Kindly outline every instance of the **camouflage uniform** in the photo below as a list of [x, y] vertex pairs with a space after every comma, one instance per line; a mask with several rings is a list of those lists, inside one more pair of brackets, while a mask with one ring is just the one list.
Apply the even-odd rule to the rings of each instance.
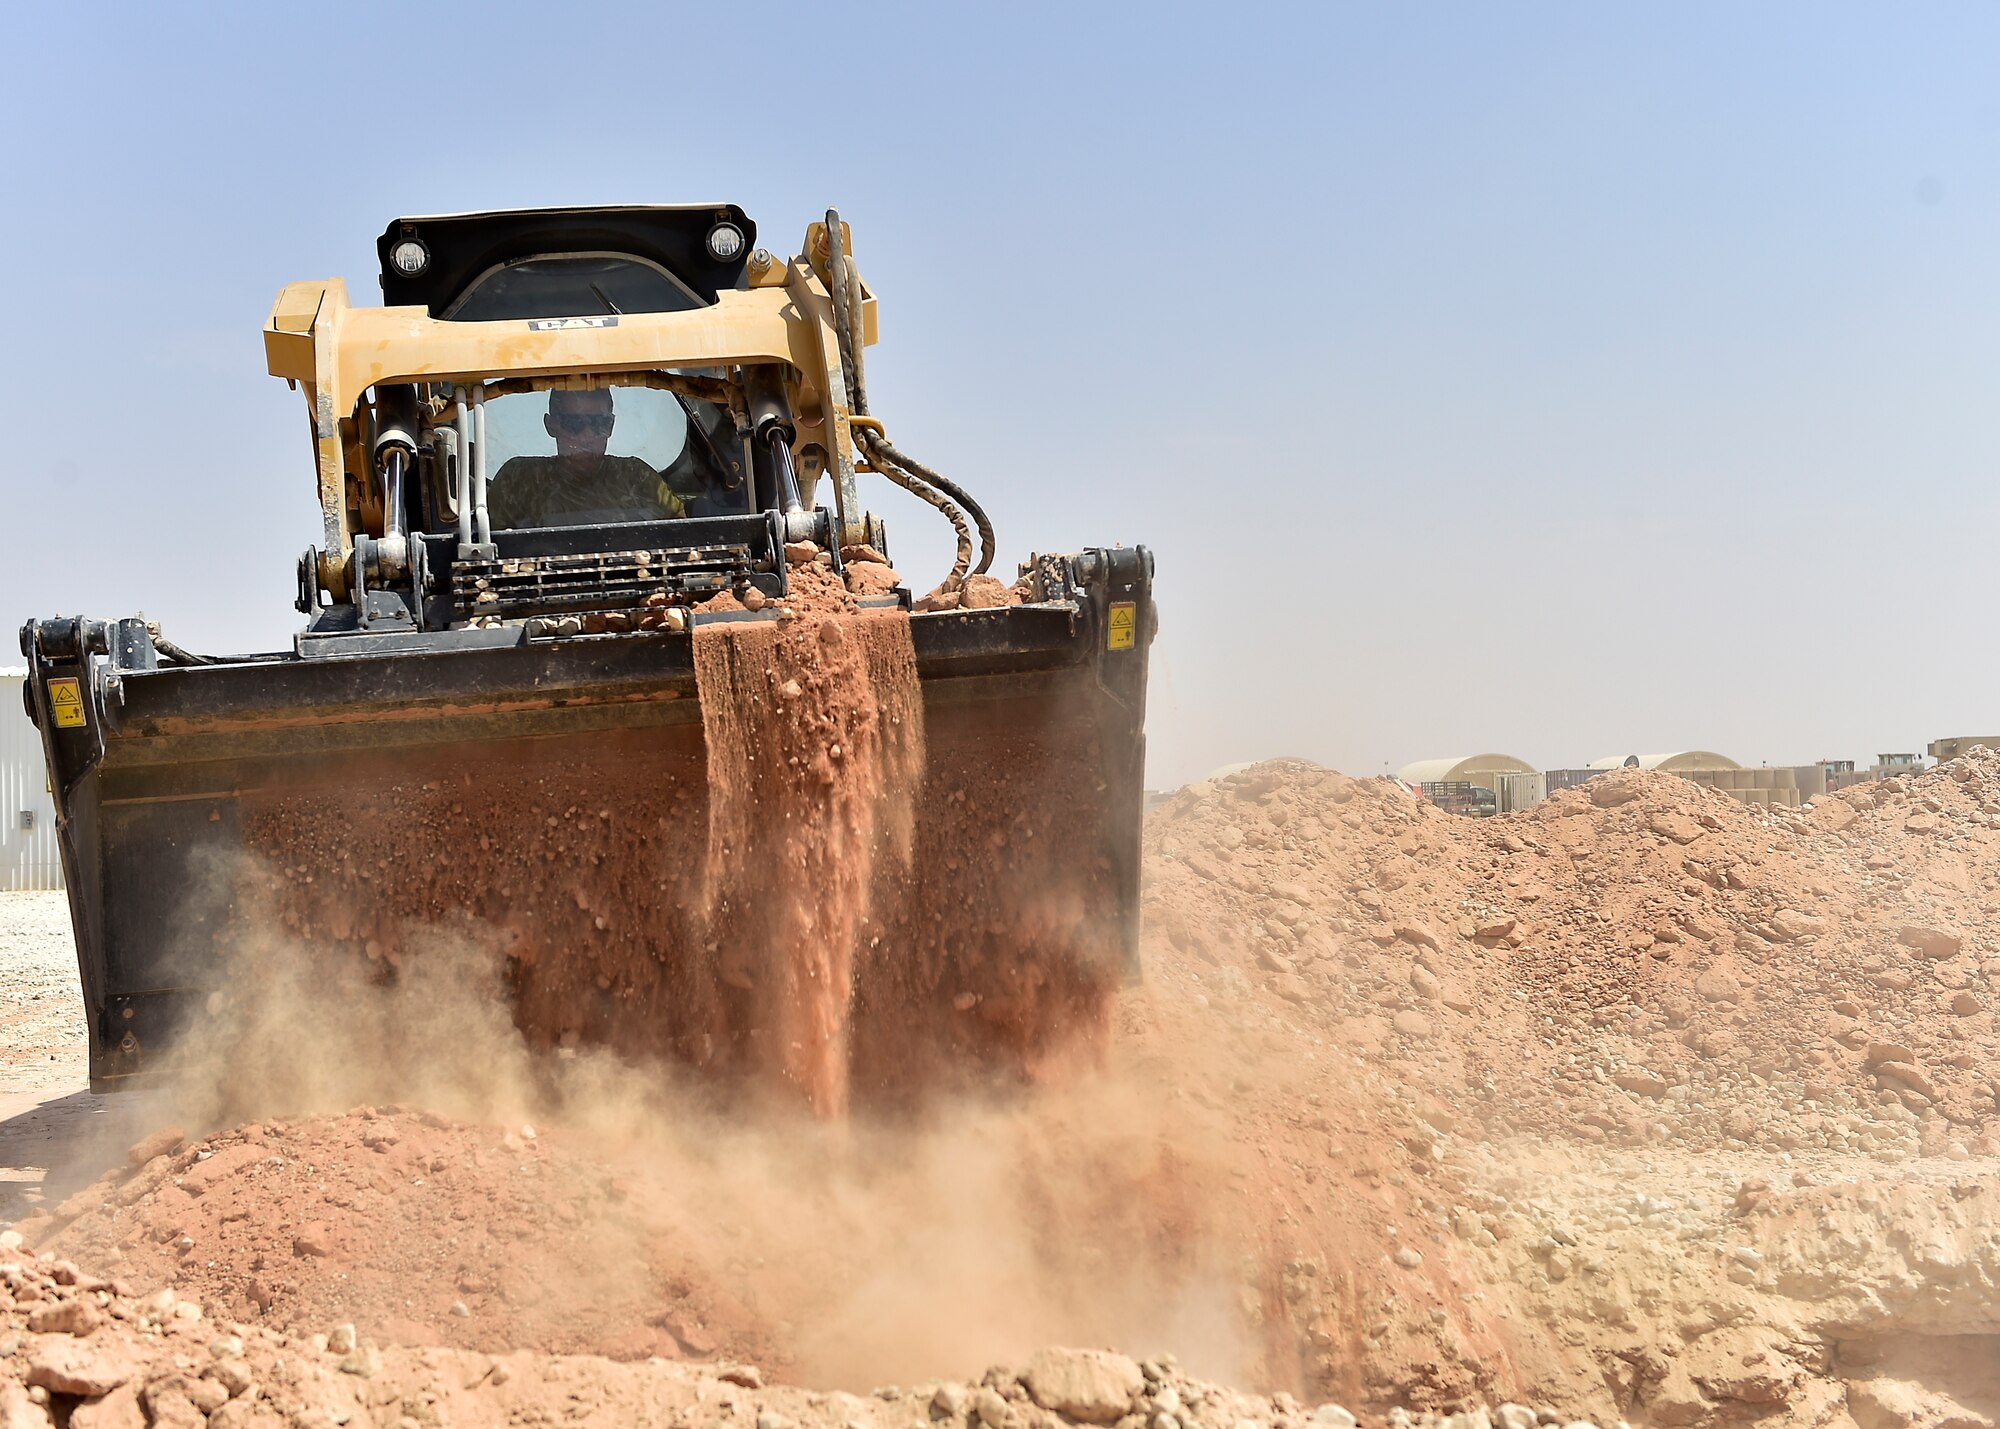
[[635, 457], [605, 455], [587, 476], [566, 475], [569, 464], [564, 458], [549, 456], [519, 456], [509, 459], [489, 481], [488, 506], [492, 526], [500, 530], [576, 523], [579, 517], [600, 521], [678, 518], [686, 512], [683, 499], [647, 462]]

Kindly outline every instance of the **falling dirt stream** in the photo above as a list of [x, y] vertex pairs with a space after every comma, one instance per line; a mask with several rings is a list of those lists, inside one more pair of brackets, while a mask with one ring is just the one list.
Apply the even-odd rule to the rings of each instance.
[[907, 617], [891, 614], [704, 626], [694, 641], [709, 778], [706, 907], [720, 982], [751, 996], [765, 1046], [759, 1058], [803, 1096], [818, 1116], [841, 1116], [848, 1105], [848, 1023], [858, 945], [869, 915], [878, 860], [909, 863], [915, 804], [924, 773], [923, 714]]

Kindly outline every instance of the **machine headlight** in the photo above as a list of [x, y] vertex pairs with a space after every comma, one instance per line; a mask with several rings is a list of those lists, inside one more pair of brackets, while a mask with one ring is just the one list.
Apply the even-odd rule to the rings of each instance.
[[717, 262], [729, 262], [736, 258], [743, 250], [746, 241], [742, 232], [735, 224], [726, 221], [717, 223], [708, 233], [706, 243], [708, 252]]
[[428, 267], [430, 256], [428, 249], [420, 240], [407, 238], [393, 245], [390, 254], [390, 261], [397, 271], [408, 278], [418, 276]]

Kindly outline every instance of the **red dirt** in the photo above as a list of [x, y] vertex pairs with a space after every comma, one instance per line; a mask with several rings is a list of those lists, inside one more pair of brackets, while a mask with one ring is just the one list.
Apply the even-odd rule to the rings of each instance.
[[856, 958], [881, 864], [910, 864], [913, 810], [924, 771], [923, 711], [907, 617], [893, 613], [878, 616], [698, 627], [693, 645], [703, 707], [709, 793], [705, 904], [721, 982], [753, 997], [771, 1064], [820, 1116], [844, 1115], [849, 1103], [849, 1020]]
[[230, 1319], [307, 1331], [353, 1320], [382, 1342], [500, 1351], [524, 1348], [619, 1358], [728, 1356], [774, 1362], [768, 1327], [720, 1287], [727, 1277], [694, 1253], [672, 1210], [671, 1188], [634, 1166], [612, 1164], [588, 1141], [559, 1131], [462, 1125], [432, 1114], [363, 1108], [344, 1116], [255, 1123], [182, 1148], [71, 1198], [64, 1241], [105, 1273], [147, 1285], [168, 1285]]
[[[930, 774], [915, 809], [910, 872], [891, 871], [864, 928], [849, 1029], [855, 1117], [840, 1155], [790, 1156], [805, 1123], [719, 1124], [671, 1086], [640, 1121], [706, 1148], [699, 1162], [653, 1157], [657, 1205], [686, 1239], [645, 1243], [633, 1284], [549, 1289], [557, 1307], [604, 1301], [607, 1323], [642, 1324], [666, 1302], [657, 1276], [685, 1276], [685, 1299], [756, 1307], [724, 1322], [803, 1374], [853, 1382], [1022, 1351], [1039, 1339], [1072, 1337], [1221, 1355], [1224, 1372], [1373, 1410], [1529, 1398], [1633, 1422], [1729, 1424], [1782, 1400], [1803, 1424], [1845, 1393], [1858, 1405], [1899, 1402], [1896, 1334], [1993, 1335], [1978, 1226], [2000, 1115], [1992, 1085], [2000, 963], [2000, 757], [1979, 751], [1915, 782], [1889, 781], [1796, 810], [1755, 810], [1671, 776], [1615, 772], [1520, 815], [1482, 822], [1440, 814], [1391, 784], [1283, 762], [1182, 791], [1148, 820], [1147, 984], [1112, 1006], [1102, 963], [1015, 957], [1042, 933], [1074, 951], [1098, 935], [1091, 885], [1055, 878], [1052, 898], [1015, 898], [997, 924], [926, 894], [926, 877], [965, 879], [983, 897], [1062, 873], [1077, 834], [1059, 799], [1016, 803], [1000, 839], [977, 843], [1022, 760], [1075, 794], [1089, 765], [1042, 758], [1051, 748], [1088, 749], [1054, 711], [993, 730], [932, 717]], [[194, 1278], [207, 1269], [131, 1232], [168, 1187], [110, 1213], [69, 1206], [55, 1246]], [[996, 1046], [1058, 1078], [1027, 1099], [933, 1099], [915, 1116], [906, 1089]], [[388, 1324], [409, 1268], [436, 1252], [427, 1222], [390, 1220], [380, 1240], [357, 1236], [349, 1282], [371, 1286], [370, 1323]], [[553, 1257], [573, 1252], [542, 1206], [469, 1177], [467, 1199], [492, 1198], [495, 1246], [549, 1237]], [[607, 1140], [550, 1142], [579, 1186], [644, 1141], [627, 1122]], [[340, 1177], [388, 1153], [348, 1146], [360, 1121], [285, 1129], [326, 1143]], [[1114, 1020], [1104, 1076], [1076, 1073], [1056, 1049], [1102, 1049], [1090, 1030]], [[559, 862], [599, 852], [558, 818]], [[587, 1076], [557, 1098], [582, 1123], [593, 1106]], [[494, 1131], [425, 1128], [490, 1150]], [[1870, 1179], [1894, 1174], [1919, 1190], [1876, 1193]], [[1814, 1178], [1860, 1179], [1859, 1191], [1813, 1190]], [[217, 1216], [218, 1243], [252, 1231]], [[1022, 1028], [1064, 1028], [1044, 1045]]]

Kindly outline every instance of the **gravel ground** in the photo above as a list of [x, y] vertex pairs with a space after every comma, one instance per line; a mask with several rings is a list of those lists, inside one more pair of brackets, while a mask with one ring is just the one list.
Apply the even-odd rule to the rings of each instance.
[[13, 1096], [56, 1084], [73, 1088], [85, 1075], [85, 1031], [81, 1014], [81, 994], [66, 896], [61, 892], [0, 892], [0, 1077], [4, 1077], [5, 1095]]
[[0, 1220], [13, 1220], [92, 1178], [115, 1160], [134, 1126], [155, 1113], [150, 1094], [133, 1094], [110, 1100], [88, 1091], [87, 1046], [80, 985], [65, 893], [36, 891], [0, 893]]

